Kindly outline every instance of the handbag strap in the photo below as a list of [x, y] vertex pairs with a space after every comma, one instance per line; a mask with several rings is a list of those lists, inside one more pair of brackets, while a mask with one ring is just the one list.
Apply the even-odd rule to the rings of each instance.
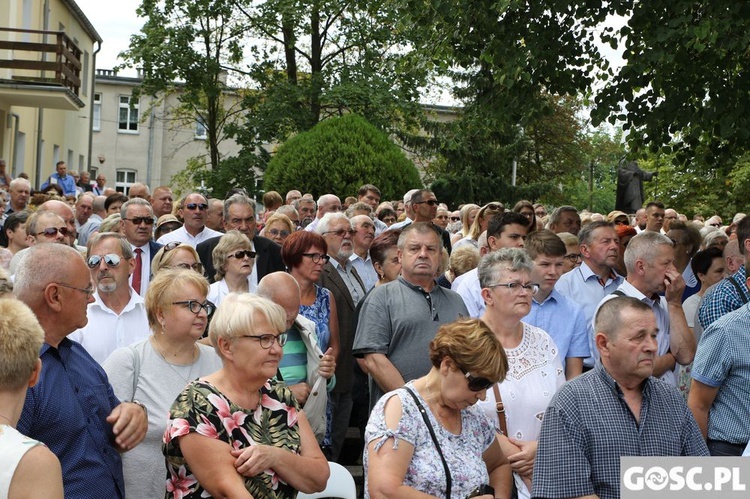
[[438, 441], [431, 423], [425, 409], [414, 392], [409, 387], [405, 387], [406, 391], [411, 395], [428, 429], [437, 451], [442, 461], [446, 478], [446, 499], [450, 499], [451, 495], [452, 481], [449, 468]]
[[496, 410], [499, 423], [500, 429], [503, 435], [507, 436], [507, 425], [506, 421], [504, 405], [502, 401], [501, 395], [497, 383], [493, 384], [493, 393], [495, 398], [496, 404]]

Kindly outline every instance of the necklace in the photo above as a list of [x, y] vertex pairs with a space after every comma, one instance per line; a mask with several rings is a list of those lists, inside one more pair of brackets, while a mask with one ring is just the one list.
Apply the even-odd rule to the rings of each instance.
[[[195, 344], [190, 364], [180, 365], [176, 366], [167, 360], [155, 336], [152, 335], [151, 340], [154, 349], [170, 369], [175, 373], [188, 385], [193, 379], [193, 369], [194, 369], [199, 351], [198, 347]], [[186, 376], [182, 373], [189, 365], [189, 369]], [[177, 357], [177, 352], [172, 355]], [[183, 369], [178, 369], [179, 367]]]
[[[434, 403], [430, 401], [434, 396], [429, 382], [425, 383], [426, 392], [428, 398], [426, 400], [431, 409], [431, 411], [439, 422], [444, 428], [454, 434], [455, 425], [455, 421], [445, 420], [441, 415], [439, 411], [441, 407], [436, 398]], [[456, 413], [451, 410], [451, 420]]]

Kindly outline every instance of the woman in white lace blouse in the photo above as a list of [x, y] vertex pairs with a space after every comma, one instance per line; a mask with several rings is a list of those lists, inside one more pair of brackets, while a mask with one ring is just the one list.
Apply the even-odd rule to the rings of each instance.
[[[530, 274], [533, 262], [525, 251], [517, 248], [507, 248], [487, 255], [478, 265], [478, 274], [486, 309], [482, 319], [496, 335], [505, 350], [509, 366], [506, 378], [494, 388], [487, 390], [487, 398], [478, 404], [495, 424], [499, 433], [506, 425], [505, 434], [499, 436], [500, 445], [511, 464], [519, 498], [526, 498], [530, 496], [532, 474], [538, 439], [545, 410], [555, 392], [566, 380], [558, 349], [551, 337], [545, 331], [520, 321], [529, 313], [533, 296], [540, 286], [531, 282]], [[497, 393], [504, 408], [504, 413], [497, 413]]]

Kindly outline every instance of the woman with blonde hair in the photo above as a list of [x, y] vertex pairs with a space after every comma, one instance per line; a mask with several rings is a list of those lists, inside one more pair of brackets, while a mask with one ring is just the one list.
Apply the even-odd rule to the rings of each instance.
[[451, 237], [451, 243], [454, 244], [461, 239], [468, 236], [472, 225], [480, 209], [478, 205], [469, 203], [462, 206], [459, 211], [459, 217], [461, 224], [461, 229]]
[[259, 235], [270, 239], [280, 246], [281, 246], [288, 236], [294, 232], [295, 228], [293, 223], [289, 217], [283, 214], [274, 212], [266, 221], [264, 227]]
[[452, 248], [456, 249], [468, 243], [478, 249], [478, 238], [487, 228], [490, 219], [496, 215], [502, 215], [505, 210], [503, 205], [497, 202], [493, 202], [487, 204], [480, 208], [474, 220], [466, 237], [459, 240]]
[[160, 452], [166, 419], [171, 403], [189, 382], [197, 378], [214, 372], [222, 366], [220, 360], [211, 346], [196, 343], [201, 337], [214, 307], [207, 301], [208, 281], [193, 270], [178, 269], [161, 269], [150, 284], [145, 299], [148, 320], [152, 333], [147, 340], [115, 350], [103, 364], [116, 396], [121, 400], [137, 400], [146, 406], [149, 415], [147, 433], [143, 442], [132, 450], [122, 455], [125, 488], [129, 497], [160, 497], [164, 495], [164, 461]]
[[167, 498], [231, 497], [236, 498], [295, 498], [298, 490], [308, 493], [322, 491], [329, 477], [329, 466], [319, 447], [305, 414], [300, 409], [289, 388], [274, 379], [286, 340], [286, 314], [282, 307], [265, 298], [250, 294], [232, 293], [226, 296], [211, 322], [209, 337], [223, 365], [220, 370], [188, 384], [171, 406], [162, 449], [168, 465]]
[[256, 252], [252, 250], [251, 242], [247, 236], [236, 230], [231, 230], [222, 236], [212, 253], [213, 265], [216, 270], [215, 281], [210, 287], [208, 298], [211, 302], [218, 306], [226, 295], [233, 292], [244, 292], [255, 291], [250, 289], [251, 282], [250, 277], [252, 273]]
[[202, 275], [204, 270], [196, 251], [192, 246], [178, 241], [174, 241], [169, 243], [161, 248], [155, 255], [151, 264], [151, 272], [154, 277], [163, 269], [172, 269], [177, 268], [190, 269]]

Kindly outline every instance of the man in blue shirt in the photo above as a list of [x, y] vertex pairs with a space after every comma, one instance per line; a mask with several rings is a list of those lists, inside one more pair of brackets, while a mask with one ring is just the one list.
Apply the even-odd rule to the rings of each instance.
[[64, 195], [69, 195], [76, 196], [77, 193], [76, 188], [76, 182], [72, 175], [67, 175], [67, 164], [63, 161], [59, 161], [56, 165], [56, 173], [51, 174], [46, 182], [41, 185], [41, 191], [51, 184], [58, 184], [62, 189]]
[[89, 271], [81, 255], [73, 248], [60, 244], [41, 244], [30, 248], [17, 269], [14, 290], [16, 297], [28, 305], [36, 315], [45, 333], [45, 341], [41, 350], [42, 370], [38, 384], [29, 389], [18, 426], [19, 431], [45, 443], [59, 458], [62, 466], [65, 497], [70, 498], [96, 497], [121, 498], [125, 496], [122, 464], [119, 453], [130, 450], [144, 439], [147, 428], [147, 416], [142, 405], [136, 402], [120, 402], [115, 396], [104, 371], [81, 345], [67, 338], [69, 333], [87, 324], [87, 304], [93, 301]]

